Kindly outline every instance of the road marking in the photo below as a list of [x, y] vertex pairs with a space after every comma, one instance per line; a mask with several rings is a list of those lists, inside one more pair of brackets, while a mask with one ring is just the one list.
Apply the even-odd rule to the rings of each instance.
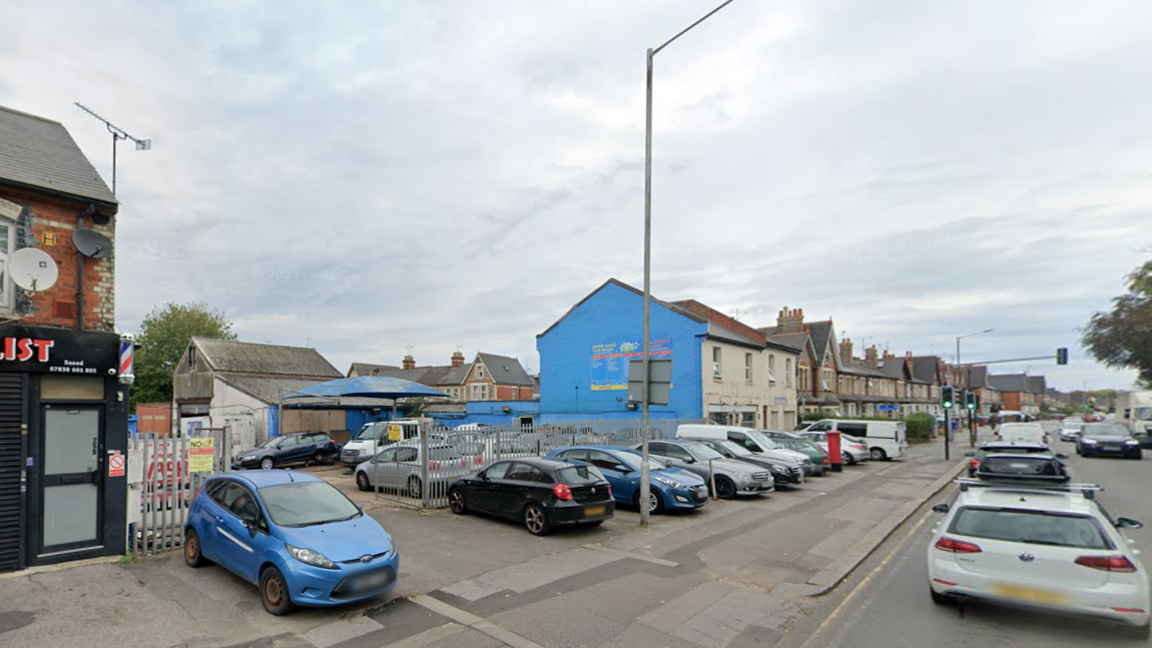
[[825, 619], [817, 629], [811, 633], [808, 640], [803, 643], [800, 648], [818, 645], [813, 643], [841, 613], [871, 582], [881, 571], [885, 569], [894, 556], [898, 555], [915, 535], [919, 528], [931, 517], [932, 512], [929, 508], [921, 517], [892, 551], [877, 565], [869, 573], [844, 599]]
[[408, 637], [402, 640], [388, 644], [388, 648], [421, 648], [454, 636], [464, 631], [465, 627], [455, 623], [447, 623]]

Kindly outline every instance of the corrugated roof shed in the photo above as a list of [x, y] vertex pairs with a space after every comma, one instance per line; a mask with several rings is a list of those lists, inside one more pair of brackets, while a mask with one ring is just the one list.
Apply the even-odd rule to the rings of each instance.
[[0, 106], [0, 180], [17, 185], [54, 192], [77, 198], [96, 201], [110, 206], [113, 213], [118, 202], [111, 191], [61, 123]]

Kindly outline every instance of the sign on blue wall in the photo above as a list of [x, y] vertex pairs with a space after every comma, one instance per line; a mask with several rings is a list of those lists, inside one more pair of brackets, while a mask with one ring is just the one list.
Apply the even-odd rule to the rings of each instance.
[[[629, 360], [640, 359], [644, 356], [640, 341], [623, 341], [592, 344], [591, 367], [591, 390], [628, 390], [628, 372]], [[670, 337], [650, 340], [649, 354], [651, 358], [672, 359], [673, 343]]]

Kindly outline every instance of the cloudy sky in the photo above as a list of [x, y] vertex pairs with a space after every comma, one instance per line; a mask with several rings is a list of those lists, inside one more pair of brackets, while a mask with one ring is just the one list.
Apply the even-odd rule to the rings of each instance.
[[[0, 104], [62, 120], [104, 176], [110, 178], [110, 138], [103, 126], [71, 104], [79, 100], [155, 146], [148, 152], [119, 148], [118, 320], [130, 332], [157, 303], [200, 300], [225, 311], [243, 340], [316, 347], [343, 371], [352, 360], [396, 364], [410, 344], [420, 364], [444, 364], [456, 347], [515, 355], [536, 371], [535, 336], [609, 276], [642, 285], [644, 53], [711, 9], [710, 3], [674, 1], [369, 3], [72, 1], [41, 0], [0, 19]], [[663, 299], [695, 298], [757, 326], [772, 324], [781, 306], [802, 307], [809, 318], [833, 317], [841, 336], [902, 351], [953, 353], [955, 336], [993, 327], [995, 332], [964, 341], [965, 360], [1037, 356], [1072, 347], [1068, 368], [1040, 361], [1001, 367], [1044, 374], [1060, 389], [1127, 387], [1133, 375], [1096, 366], [1079, 347], [1077, 328], [1123, 290], [1123, 276], [1147, 258], [1152, 240], [1152, 44], [1152, 4], [1145, 2], [822, 2], [738, 0], [656, 56], [653, 292]]]

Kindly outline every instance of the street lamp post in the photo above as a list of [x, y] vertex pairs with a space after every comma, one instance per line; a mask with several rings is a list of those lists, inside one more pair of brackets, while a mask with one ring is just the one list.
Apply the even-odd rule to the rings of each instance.
[[653, 60], [655, 55], [681, 36], [725, 7], [734, 0], [727, 0], [659, 46], [647, 50], [646, 91], [645, 172], [644, 205], [644, 242], [642, 364], [642, 446], [641, 479], [639, 503], [640, 513], [640, 526], [649, 526], [650, 473], [648, 463], [649, 452], [650, 344], [650, 321], [651, 299], [650, 281], [651, 271], [651, 224], [652, 164]]
[[[994, 330], [990, 328], [981, 331], [956, 337], [956, 362], [958, 370], [961, 366], [961, 357], [960, 353], [961, 347], [961, 340], [965, 338], [992, 332]], [[967, 410], [970, 448], [975, 446], [976, 436], [973, 424], [973, 415], [972, 410]], [[970, 391], [971, 387], [971, 368], [968, 368], [965, 389]], [[965, 410], [967, 406], [965, 402]]]

